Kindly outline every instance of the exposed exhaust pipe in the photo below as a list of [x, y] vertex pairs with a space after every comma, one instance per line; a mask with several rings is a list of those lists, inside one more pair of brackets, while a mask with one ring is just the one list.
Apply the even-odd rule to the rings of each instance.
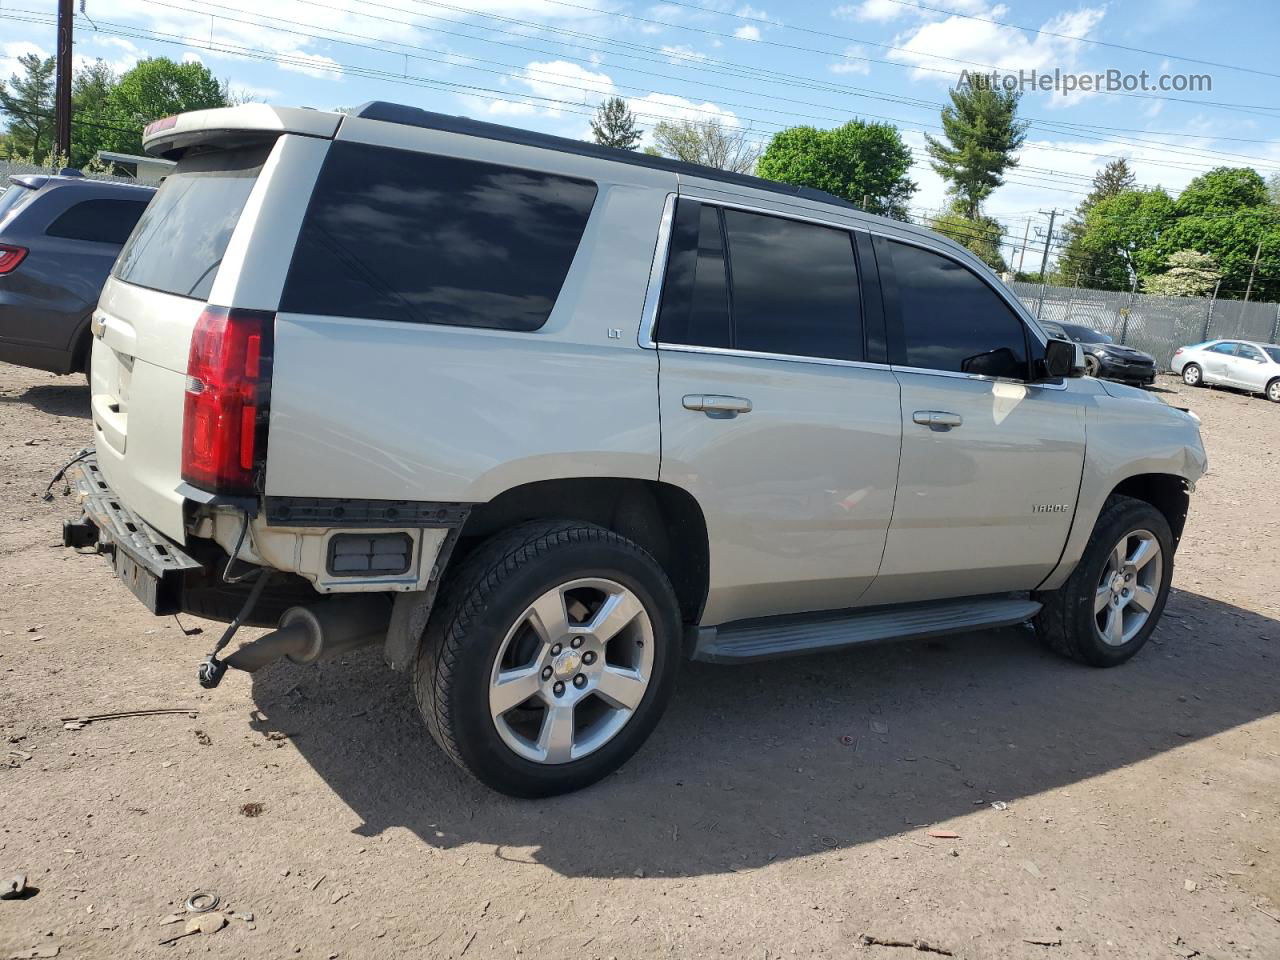
[[284, 657], [297, 664], [307, 664], [337, 656], [385, 638], [389, 625], [391, 606], [386, 596], [377, 593], [328, 599], [314, 605], [291, 607], [282, 615], [277, 629], [243, 645], [222, 661], [227, 666], [251, 673]]

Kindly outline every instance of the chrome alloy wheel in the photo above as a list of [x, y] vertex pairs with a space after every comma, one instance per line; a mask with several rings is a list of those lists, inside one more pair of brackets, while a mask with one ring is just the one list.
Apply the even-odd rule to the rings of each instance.
[[1200, 382], [1201, 376], [1200, 368], [1194, 364], [1188, 364], [1183, 370], [1182, 376], [1184, 383], [1190, 386], [1195, 386]]
[[493, 667], [489, 689], [490, 714], [502, 741], [522, 758], [541, 764], [563, 764], [595, 753], [621, 731], [639, 707], [652, 677], [654, 661], [653, 623], [638, 597], [625, 586], [607, 579], [587, 578], [568, 581], [542, 594], [520, 616], [502, 642]]
[[1133, 639], [1148, 621], [1155, 606], [1162, 581], [1163, 563], [1159, 542], [1151, 531], [1142, 529], [1129, 532], [1115, 545], [1109, 555], [1098, 584], [1094, 601], [1095, 626], [1102, 641], [1110, 646], [1122, 646]]

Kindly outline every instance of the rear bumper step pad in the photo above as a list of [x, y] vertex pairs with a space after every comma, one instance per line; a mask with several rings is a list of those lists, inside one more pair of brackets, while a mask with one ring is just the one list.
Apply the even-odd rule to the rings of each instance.
[[[95, 455], [91, 454], [68, 468], [66, 476], [84, 508], [84, 518], [64, 524], [64, 544], [71, 547], [93, 546], [111, 557], [116, 574], [155, 615], [166, 615], [179, 612], [183, 582], [187, 574], [203, 570], [202, 565], [149, 525], [118, 499], [99, 470]], [[92, 537], [86, 523], [97, 529], [97, 537]]]

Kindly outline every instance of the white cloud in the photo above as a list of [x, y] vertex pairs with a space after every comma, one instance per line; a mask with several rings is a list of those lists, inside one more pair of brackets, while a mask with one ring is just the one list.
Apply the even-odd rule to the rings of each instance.
[[752, 41], [760, 41], [761, 35], [759, 28], [753, 25], [744, 25], [734, 31], [734, 36], [740, 39]]
[[667, 55], [668, 62], [678, 65], [688, 63], [692, 61], [704, 61], [708, 58], [707, 54], [700, 52], [687, 45], [666, 45], [661, 48], [662, 52]]
[[27, 54], [35, 54], [43, 59], [52, 55], [36, 44], [28, 41], [18, 41], [0, 44], [0, 78], [7, 82], [11, 74], [20, 73], [19, 58]]
[[986, 21], [951, 16], [924, 24], [897, 41], [898, 50], [890, 51], [891, 58], [920, 67], [914, 74], [919, 78], [931, 77], [942, 82], [951, 82], [954, 78], [945, 74], [958, 74], [967, 64], [955, 61], [968, 61], [993, 67], [1001, 71], [1071, 69], [1077, 64], [1083, 41], [1047, 35], [1053, 33], [1084, 37], [1095, 28], [1106, 12], [1104, 7], [1087, 7], [1055, 16], [1043, 24], [1044, 33], [1030, 35], [1020, 30]]
[[868, 60], [862, 58], [867, 58], [867, 52], [865, 48], [859, 45], [847, 46], [844, 52], [845, 57], [828, 65], [829, 72], [840, 75], [866, 75], [871, 72]]
[[194, 63], [203, 65], [204, 62], [198, 53], [191, 51], [187, 51], [182, 54], [182, 63]]
[[[901, 17], [913, 16], [925, 19], [937, 18], [937, 13], [916, 6], [909, 0], [905, 3], [894, 0], [861, 0], [861, 2], [840, 5], [831, 12], [837, 18], [884, 23]], [[931, 0], [929, 5], [961, 13], [978, 14], [984, 11], [997, 16], [1004, 12], [1004, 7], [994, 7], [987, 11], [985, 0]]]
[[342, 65], [335, 59], [325, 56], [307, 52], [301, 49], [281, 50], [277, 55], [286, 59], [278, 63], [279, 69], [318, 78], [342, 79]]

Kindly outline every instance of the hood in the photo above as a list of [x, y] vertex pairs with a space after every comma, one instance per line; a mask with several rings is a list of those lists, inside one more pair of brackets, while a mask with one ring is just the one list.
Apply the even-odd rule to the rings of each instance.
[[1154, 356], [1145, 352], [1122, 344], [1106, 344], [1100, 343], [1085, 346], [1087, 351], [1132, 359], [1142, 359], [1154, 363]]

